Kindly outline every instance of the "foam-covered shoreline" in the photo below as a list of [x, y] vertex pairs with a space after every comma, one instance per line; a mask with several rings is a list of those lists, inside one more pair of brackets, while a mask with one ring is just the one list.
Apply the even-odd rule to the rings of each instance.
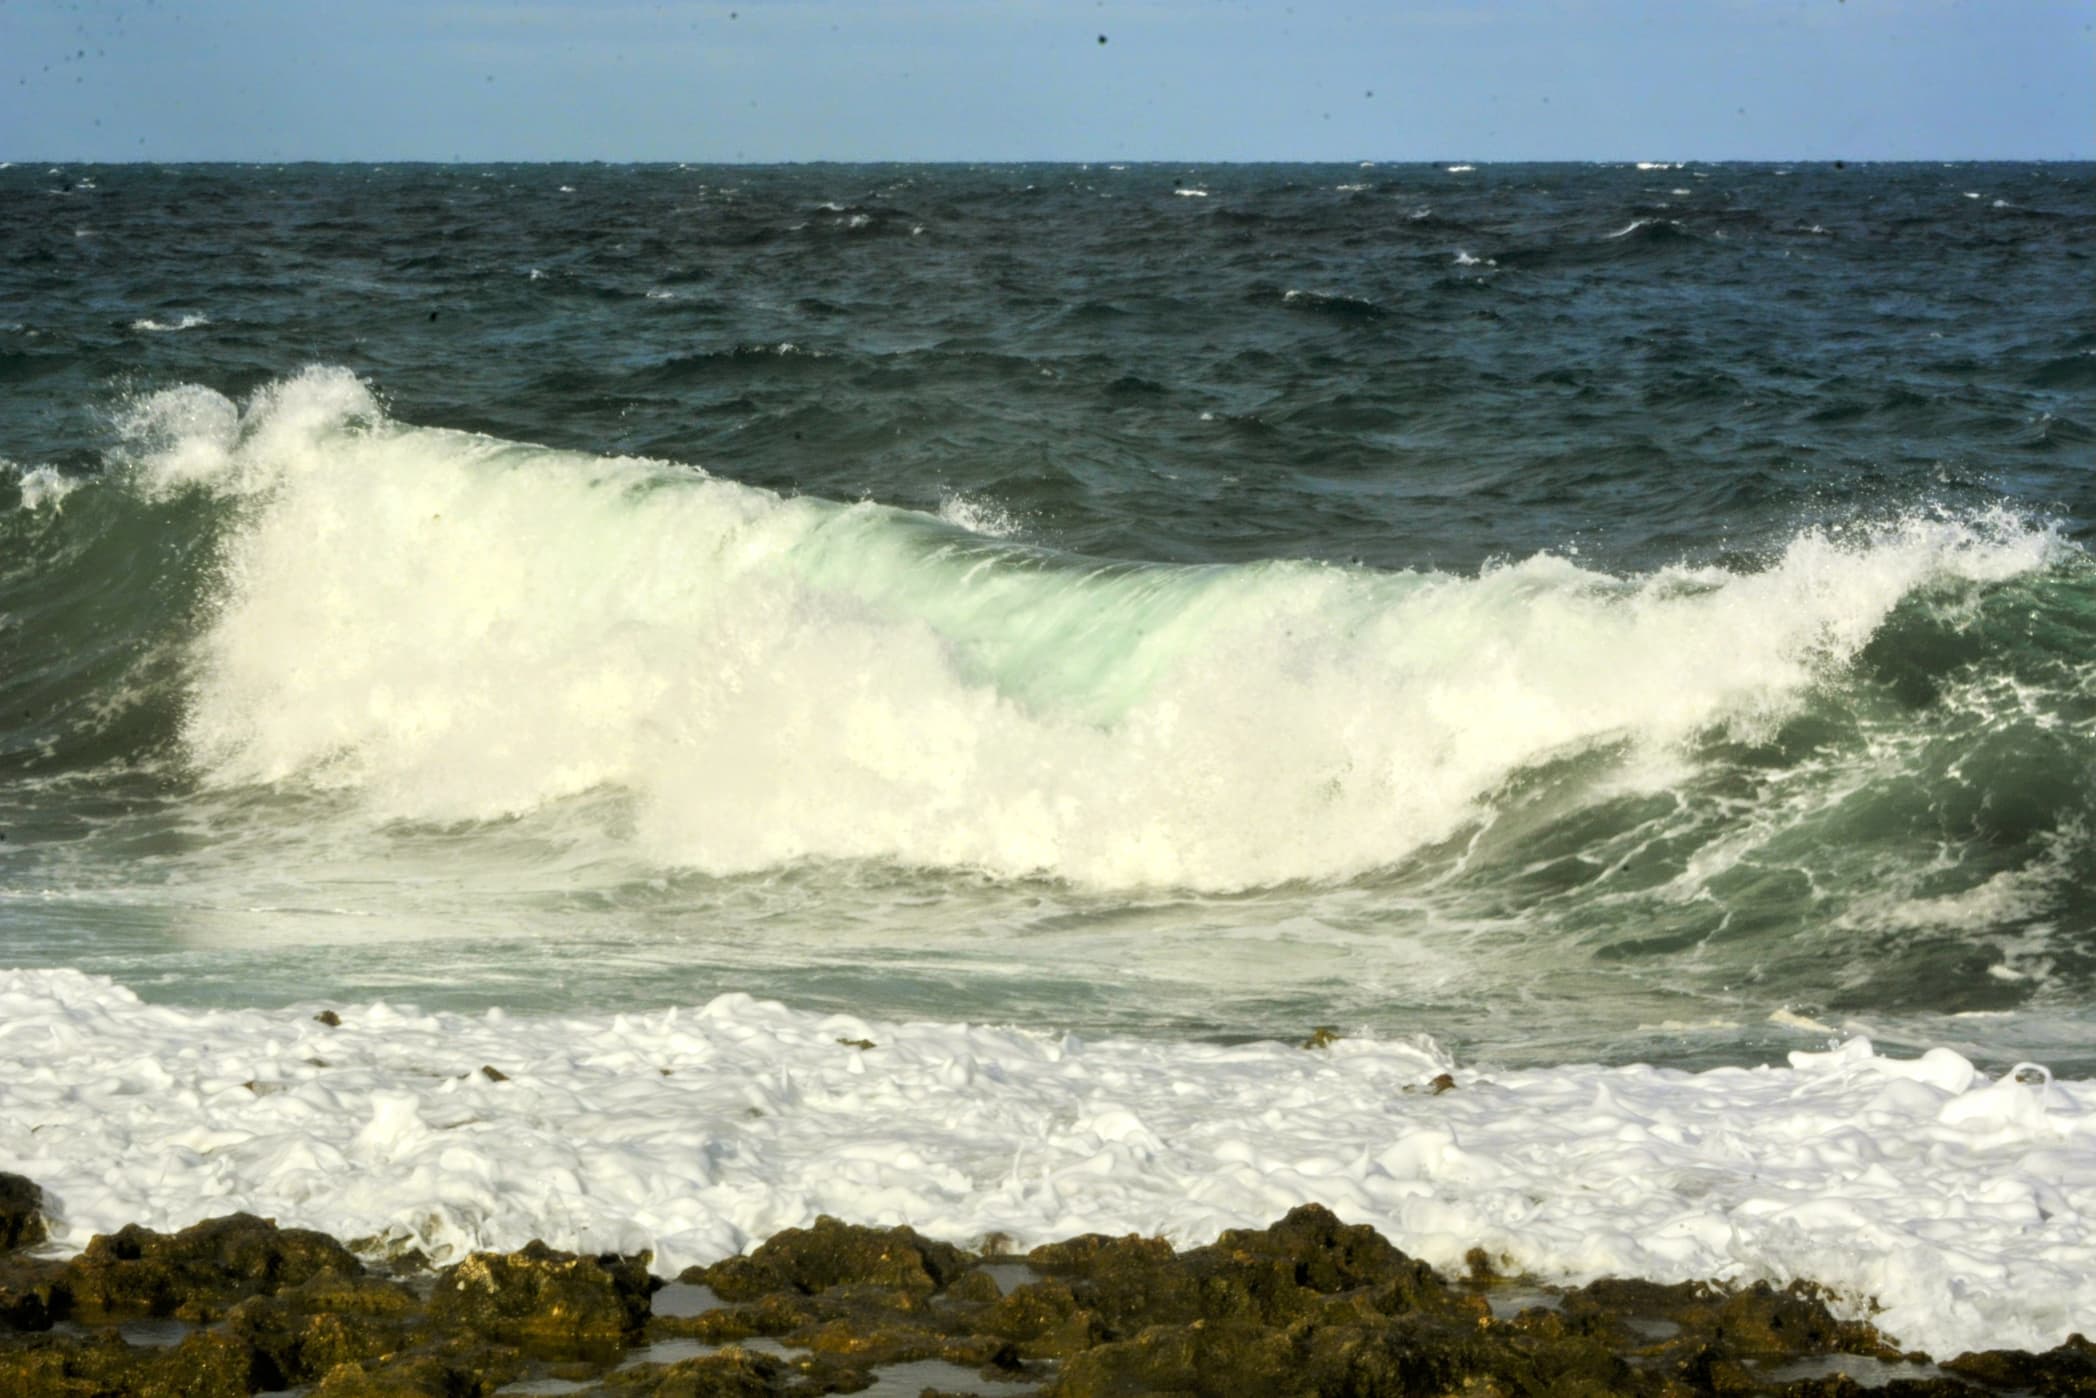
[[649, 1255], [574, 1255], [534, 1242], [512, 1253], [477, 1252], [437, 1272], [367, 1266], [334, 1238], [241, 1213], [167, 1234], [131, 1226], [64, 1261], [23, 1252], [42, 1236], [35, 1184], [0, 1172], [0, 1386], [11, 1392], [228, 1398], [283, 1391], [323, 1398], [524, 1394], [651, 1398], [762, 1398], [863, 1392], [874, 1398], [1025, 1394], [1061, 1398], [1158, 1393], [1354, 1398], [1432, 1393], [1782, 1394], [1786, 1398], [1853, 1398], [1867, 1392], [1930, 1398], [2084, 1391], [2096, 1368], [2096, 1346], [2079, 1334], [2044, 1354], [1998, 1349], [1933, 1358], [1893, 1347], [1872, 1325], [1831, 1315], [1820, 1287], [1600, 1280], [1577, 1289], [1501, 1277], [1474, 1251], [1467, 1279], [1445, 1278], [1366, 1227], [1305, 1204], [1266, 1228], [1228, 1230], [1211, 1245], [1177, 1251], [1159, 1239], [1089, 1235], [1014, 1253], [975, 1254], [902, 1227], [873, 1229], [825, 1218], [671, 1282], [650, 1273]]
[[1611, 1274], [1670, 1281], [1817, 1281], [1900, 1345], [1935, 1352], [2057, 1346], [2096, 1308], [2096, 1083], [2054, 1080], [2036, 1068], [1991, 1079], [1948, 1050], [1894, 1060], [1859, 1039], [1783, 1066], [1690, 1073], [1645, 1067], [1485, 1071], [1452, 1063], [1429, 1043], [1342, 1039], [1324, 1048], [1079, 1039], [1013, 1029], [816, 1015], [734, 994], [693, 1009], [595, 1017], [430, 1016], [383, 1005], [278, 1010], [154, 1007], [112, 981], [71, 971], [0, 972], [0, 1163], [46, 1188], [56, 1244], [72, 1250], [132, 1222], [167, 1231], [241, 1209], [355, 1240], [369, 1253], [418, 1247], [439, 1262], [537, 1239], [585, 1253], [652, 1252], [661, 1271], [716, 1261], [826, 1214], [969, 1244], [999, 1233], [1020, 1249], [1082, 1233], [1157, 1235], [1187, 1246], [1315, 1202], [1444, 1270], [1480, 1246], [1506, 1269], [1569, 1282]]

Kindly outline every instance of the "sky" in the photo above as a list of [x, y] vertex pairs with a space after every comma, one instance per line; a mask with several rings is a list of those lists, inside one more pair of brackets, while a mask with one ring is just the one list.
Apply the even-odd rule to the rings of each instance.
[[620, 160], [624, 161], [1129, 160], [2087, 159], [2096, 154], [2096, 0], [1078, 0], [125, 0], [0, 0], [0, 160]]

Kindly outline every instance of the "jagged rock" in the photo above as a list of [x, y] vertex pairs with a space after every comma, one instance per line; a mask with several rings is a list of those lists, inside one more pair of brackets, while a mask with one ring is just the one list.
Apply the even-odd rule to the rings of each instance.
[[899, 1293], [906, 1303], [927, 1298], [968, 1268], [972, 1260], [956, 1246], [925, 1239], [908, 1227], [878, 1230], [848, 1225], [824, 1215], [811, 1228], [785, 1230], [746, 1256], [728, 1259], [708, 1269], [688, 1271], [683, 1280], [704, 1282], [726, 1301], [747, 1300], [785, 1288], [811, 1295], [837, 1286], [862, 1285]]
[[20, 1175], [0, 1172], [0, 1254], [35, 1245], [46, 1240], [47, 1232], [42, 1191], [34, 1182]]
[[57, 1261], [22, 1258], [0, 1260], [0, 1330], [33, 1331], [48, 1330], [54, 1322], [64, 1319], [71, 1309], [72, 1296], [67, 1265]]
[[1176, 1255], [1163, 1240], [1089, 1236], [1036, 1249], [1027, 1260], [1041, 1272], [1068, 1278], [1075, 1304], [1098, 1315], [1109, 1338], [1131, 1335], [1145, 1326], [1246, 1319], [1278, 1324], [1312, 1311], [1323, 1296], [1376, 1287], [1372, 1308], [1384, 1314], [1449, 1304], [1447, 1288], [1428, 1266], [1406, 1256], [1369, 1227], [1344, 1225], [1322, 1206], [1302, 1206], [1266, 1230], [1230, 1230], [1211, 1246]]
[[18, 1338], [0, 1349], [0, 1393], [34, 1395], [44, 1398], [100, 1398], [104, 1395], [133, 1393], [141, 1356], [137, 1350], [123, 1342], [114, 1331], [103, 1331], [82, 1337], [43, 1334]]
[[316, 1383], [340, 1365], [367, 1362], [408, 1348], [409, 1322], [419, 1316], [422, 1304], [409, 1289], [397, 1283], [367, 1276], [349, 1277], [329, 1270], [271, 1297], [253, 1297], [230, 1310], [223, 1327], [249, 1344], [278, 1378], [278, 1386]]
[[537, 1241], [513, 1254], [477, 1253], [439, 1275], [427, 1310], [431, 1323], [443, 1327], [470, 1327], [477, 1333], [582, 1343], [615, 1343], [639, 1329], [647, 1317], [652, 1282], [641, 1257], [583, 1257], [554, 1251]]
[[136, 1386], [127, 1391], [139, 1398], [241, 1398], [264, 1387], [276, 1387], [275, 1376], [260, 1361], [255, 1351], [236, 1336], [214, 1331], [196, 1331], [171, 1347], [153, 1354], [142, 1362]]
[[522, 1376], [526, 1366], [516, 1351], [463, 1340], [454, 1340], [439, 1347], [391, 1355], [367, 1362], [346, 1362], [330, 1370], [312, 1391], [313, 1398], [483, 1398]]
[[357, 1259], [331, 1237], [309, 1230], [277, 1228], [272, 1222], [241, 1213], [204, 1222], [172, 1235], [161, 1235], [131, 1224], [116, 1234], [97, 1236], [68, 1269], [75, 1306], [89, 1314], [172, 1316], [201, 1321], [212, 1320], [239, 1301], [300, 1284], [328, 1270], [353, 1277], [363, 1271]]
[[597, 1391], [622, 1398], [765, 1398], [781, 1390], [794, 1374], [774, 1357], [732, 1348], [723, 1352], [666, 1365], [645, 1364], [611, 1373]]
[[2077, 1332], [2057, 1348], [2037, 1354], [2017, 1351], [1985, 1351], [1965, 1354], [1943, 1362], [1940, 1367], [1956, 1375], [1993, 1386], [2050, 1395], [2096, 1394], [2096, 1345]]
[[[126, 1228], [68, 1264], [17, 1256], [1, 1263], [0, 1394], [91, 1398], [217, 1398], [302, 1387], [316, 1398], [485, 1398], [522, 1377], [570, 1380], [605, 1398], [805, 1398], [865, 1389], [885, 1365], [935, 1357], [1039, 1398], [1133, 1398], [1137, 1394], [1359, 1398], [1427, 1392], [1493, 1398], [1754, 1394], [1798, 1398], [1971, 1398], [1975, 1395], [2096, 1395], [2096, 1348], [2080, 1336], [2043, 1355], [1996, 1351], [1958, 1357], [1926, 1379], [1891, 1370], [1875, 1390], [1832, 1364], [1801, 1370], [1793, 1362], [1849, 1354], [1888, 1362], [1902, 1358], [1868, 1324], [1837, 1320], [1816, 1288], [1604, 1280], [1571, 1290], [1495, 1275], [1488, 1258], [1466, 1285], [1447, 1282], [1373, 1231], [1305, 1206], [1265, 1229], [1230, 1230], [1213, 1244], [1179, 1253], [1157, 1238], [1086, 1236], [1036, 1249], [1027, 1259], [1040, 1276], [1005, 1293], [960, 1250], [902, 1229], [856, 1229], [829, 1219], [781, 1234], [749, 1255], [684, 1277], [712, 1284], [726, 1304], [683, 1317], [650, 1317], [644, 1258], [577, 1257], [534, 1244], [515, 1254], [477, 1254], [438, 1276], [427, 1303], [403, 1283], [367, 1274], [331, 1240], [235, 1215], [170, 1237]], [[641, 1336], [723, 1344], [764, 1334], [790, 1347], [785, 1358], [733, 1348], [673, 1364], [618, 1364]], [[165, 1349], [124, 1344], [112, 1319], [166, 1313], [209, 1324]], [[80, 1325], [23, 1334], [62, 1317], [78, 1289]], [[1493, 1296], [1529, 1301], [1516, 1315], [1494, 1315]]]
[[1020, 1352], [1031, 1357], [1058, 1357], [1093, 1347], [1106, 1337], [1106, 1326], [1097, 1313], [1080, 1305], [1070, 1286], [1057, 1278], [1020, 1286], [993, 1304], [977, 1322], [978, 1329], [1017, 1345]]

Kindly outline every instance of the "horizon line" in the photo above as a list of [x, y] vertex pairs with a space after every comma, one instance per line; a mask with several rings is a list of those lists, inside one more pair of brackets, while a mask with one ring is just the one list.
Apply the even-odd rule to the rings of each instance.
[[37, 165], [169, 166], [186, 165], [286, 166], [291, 165], [397, 165], [442, 166], [505, 165], [709, 166], [751, 168], [787, 166], [990, 166], [1053, 165], [1082, 167], [1327, 165], [1360, 168], [1425, 166], [1446, 170], [1454, 166], [1529, 165], [1686, 167], [1692, 165], [1766, 165], [1829, 166], [2011, 164], [2064, 165], [2096, 163], [2096, 152], [2061, 156], [1940, 155], [1888, 157], [1819, 156], [1809, 157], [1761, 156], [1682, 157], [1620, 156], [1530, 158], [1456, 156], [1437, 158], [1393, 157], [1254, 158], [1150, 157], [953, 157], [939, 158], [883, 157], [857, 158], [801, 157], [774, 159], [580, 156], [394, 157], [221, 156], [152, 158], [148, 157], [36, 156], [0, 157], [0, 170]]

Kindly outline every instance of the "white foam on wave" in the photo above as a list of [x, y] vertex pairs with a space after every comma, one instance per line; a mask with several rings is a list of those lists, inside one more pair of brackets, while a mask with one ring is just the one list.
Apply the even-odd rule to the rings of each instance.
[[1018, 537], [1022, 531], [1021, 523], [1010, 511], [993, 500], [954, 492], [942, 499], [937, 512], [938, 517], [948, 523], [984, 537], [1005, 539]]
[[[473, 1248], [651, 1249], [657, 1273], [718, 1259], [825, 1212], [868, 1224], [904, 1224], [965, 1244], [1001, 1231], [1022, 1247], [1085, 1232], [1161, 1234], [1185, 1246], [1316, 1201], [1445, 1270], [1476, 1245], [1547, 1277], [1822, 1281], [1901, 1344], [1945, 1356], [1975, 1347], [2057, 1345], [2096, 1308], [2096, 1086], [2030, 1070], [1991, 1079], [1949, 1049], [1895, 1060], [1857, 1039], [1780, 1067], [1687, 1073], [1639, 1066], [1483, 1072], [1451, 1065], [1430, 1043], [1344, 1039], [1324, 1050], [1076, 1038], [960, 1024], [874, 1023], [726, 995], [699, 1009], [555, 1019], [430, 1015], [378, 1005], [344, 1009], [332, 1030], [303, 1010], [194, 1011], [151, 1006], [109, 981], [71, 971], [0, 972], [0, 1157], [50, 1190], [64, 1248], [134, 1221], [165, 1230], [238, 1209], [450, 1260]], [[1442, 1071], [1455, 1090], [1423, 1090]]]
[[151, 333], [176, 332], [211, 325], [208, 317], [199, 313], [187, 313], [169, 321], [162, 321], [149, 317], [133, 321], [130, 327], [136, 331]]
[[20, 510], [32, 512], [47, 509], [55, 513], [62, 509], [62, 502], [82, 484], [80, 479], [64, 475], [51, 466], [22, 467], [0, 460], [0, 468], [14, 475], [20, 495]]
[[1281, 563], [1199, 569], [1106, 565], [956, 539], [922, 514], [774, 495], [669, 464], [560, 452], [392, 423], [348, 372], [318, 369], [262, 392], [246, 411], [204, 388], [164, 391], [133, 410], [135, 487], [150, 495], [199, 488], [246, 497], [194, 659], [183, 733], [195, 767], [213, 785], [291, 782], [350, 791], [373, 819], [497, 820], [599, 788], [631, 794], [635, 818], [615, 836], [652, 863], [730, 874], [820, 857], [1057, 876], [1095, 887], [1235, 888], [1356, 876], [1456, 831], [1513, 772], [1574, 752], [1610, 752], [1623, 773], [1669, 769], [1647, 759], [1716, 732], [1756, 736], [1855, 656], [1902, 597], [1933, 580], [2003, 578], [2045, 566], [2065, 544], [2015, 520], [1912, 519], [1876, 532], [1803, 533], [1762, 573], [1676, 567], [1621, 580], [1545, 554], [1468, 577]]
[[1209, 191], [1203, 188], [1193, 187], [1178, 187], [1173, 190], [1174, 194], [1181, 197], [1198, 198], [1209, 198]]

